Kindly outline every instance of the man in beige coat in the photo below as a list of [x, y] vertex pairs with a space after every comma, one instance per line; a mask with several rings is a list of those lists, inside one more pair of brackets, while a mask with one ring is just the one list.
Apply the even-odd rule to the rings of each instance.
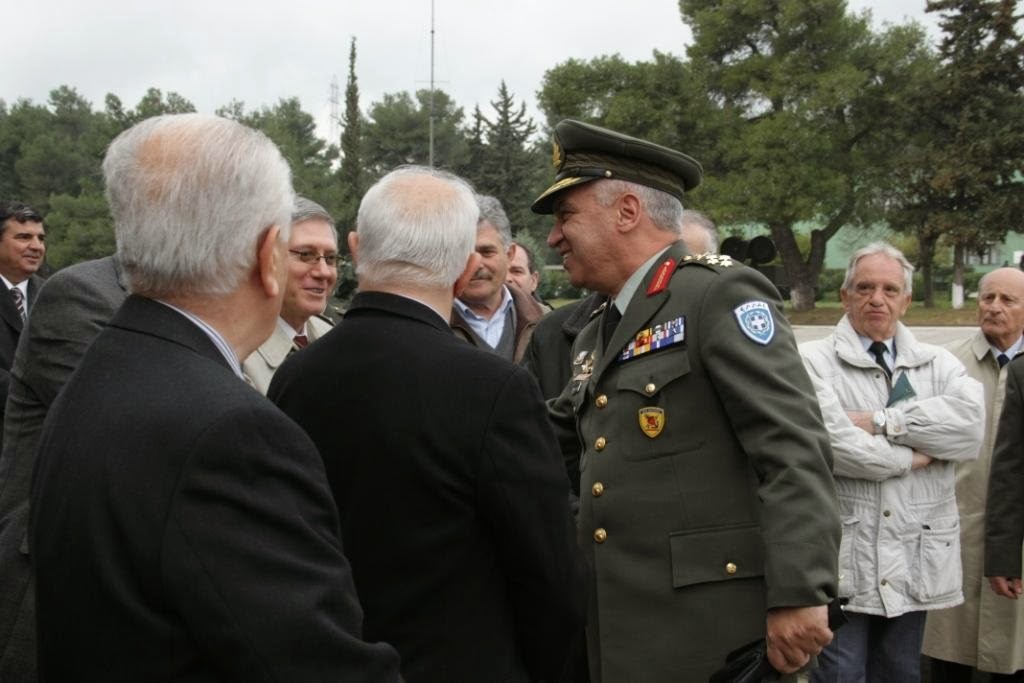
[[322, 316], [337, 281], [338, 241], [333, 219], [321, 205], [303, 197], [297, 197], [292, 216], [292, 225], [288, 248], [288, 277], [281, 312], [273, 333], [256, 351], [246, 358], [243, 364], [243, 371], [250, 384], [265, 395], [275, 372], [288, 355], [321, 337], [331, 329], [331, 323]]
[[948, 347], [964, 364], [970, 376], [982, 382], [985, 391], [986, 417], [983, 447], [977, 460], [959, 463], [957, 467], [956, 496], [960, 516], [964, 603], [954, 608], [929, 612], [922, 653], [932, 658], [933, 683], [965, 681], [969, 683], [974, 669], [993, 673], [992, 681], [1023, 680], [1019, 670], [1024, 669], [1024, 601], [1008, 601], [992, 592], [983, 573], [984, 545], [984, 519], [991, 458], [1005, 391], [1006, 371], [998, 356], [1012, 358], [1021, 350], [1024, 327], [1024, 273], [1016, 268], [1001, 268], [982, 277], [978, 299], [978, 330], [973, 336]]

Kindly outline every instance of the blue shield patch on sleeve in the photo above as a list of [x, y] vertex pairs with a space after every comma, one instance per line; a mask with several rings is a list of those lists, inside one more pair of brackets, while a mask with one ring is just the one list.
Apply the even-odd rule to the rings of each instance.
[[744, 334], [753, 341], [762, 345], [768, 345], [774, 337], [775, 327], [770, 306], [764, 301], [751, 301], [741, 305], [734, 309], [734, 313], [741, 329]]

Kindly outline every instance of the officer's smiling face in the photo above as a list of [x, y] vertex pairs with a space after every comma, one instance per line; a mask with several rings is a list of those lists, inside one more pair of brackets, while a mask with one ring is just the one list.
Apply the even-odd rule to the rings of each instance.
[[906, 289], [903, 270], [898, 261], [884, 254], [879, 253], [863, 257], [857, 262], [849, 288], [839, 291], [843, 306], [855, 331], [875, 341], [883, 341], [895, 336], [897, 323], [910, 305], [911, 295]]
[[603, 206], [598, 199], [596, 188], [601, 181], [584, 183], [566, 190], [557, 196], [553, 203], [554, 223], [547, 240], [548, 244], [561, 254], [563, 264], [573, 285], [604, 293], [615, 293], [622, 282], [607, 282], [609, 273], [615, 273], [613, 251], [614, 241], [615, 208]]

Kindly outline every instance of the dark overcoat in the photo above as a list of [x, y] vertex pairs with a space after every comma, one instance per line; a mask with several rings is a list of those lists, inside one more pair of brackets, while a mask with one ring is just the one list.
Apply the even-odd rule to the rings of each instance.
[[47, 279], [31, 307], [31, 315], [19, 341], [10, 374], [2, 454], [0, 458], [0, 574], [3, 578], [0, 594], [0, 681], [7, 683], [33, 683], [36, 679], [36, 631], [34, 587], [27, 538], [30, 485], [42, 425], [50, 406], [91, 342], [128, 295], [114, 258], [110, 256], [65, 267]]
[[1024, 545], [1024, 356], [1019, 355], [1007, 365], [1006, 392], [1000, 417], [990, 472], [985, 517], [985, 553], [984, 572], [985, 576], [1022, 578], [1022, 549]]
[[267, 395], [308, 432], [320, 450], [338, 506], [344, 543], [365, 612], [365, 636], [394, 644], [402, 659], [402, 673], [408, 682], [557, 681], [572, 642], [583, 626], [585, 593], [568, 502], [568, 483], [536, 383], [525, 370], [457, 338], [440, 315], [419, 302], [389, 293], [358, 293], [344, 319], [318, 342], [289, 358], [276, 373]]
[[386, 645], [360, 641], [361, 612], [337, 534], [337, 515], [318, 453], [302, 430], [234, 373], [207, 334], [182, 314], [156, 301], [131, 295], [95, 340], [52, 407], [44, 424], [32, 489], [29, 537], [37, 583], [40, 680], [63, 681], [398, 681], [398, 655]]

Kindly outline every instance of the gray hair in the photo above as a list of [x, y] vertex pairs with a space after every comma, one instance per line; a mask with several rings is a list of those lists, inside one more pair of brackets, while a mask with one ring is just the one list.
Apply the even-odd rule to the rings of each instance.
[[336, 243], [338, 242], [338, 234], [334, 220], [327, 210], [319, 204], [303, 196], [296, 196], [294, 205], [291, 216], [291, 224], [293, 225], [309, 220], [322, 220], [327, 223], [330, 227]]
[[905, 293], [910, 294], [912, 289], [914, 267], [900, 250], [885, 242], [876, 241], [854, 252], [850, 258], [841, 289], [850, 293], [857, 264], [863, 258], [875, 255], [884, 255], [898, 262], [903, 272], [904, 277]]
[[466, 181], [448, 172], [421, 166], [404, 166], [391, 171], [370, 188], [362, 199], [357, 216], [358, 252], [356, 272], [359, 277], [374, 282], [408, 283], [429, 288], [450, 288], [464, 271], [469, 257], [475, 248], [477, 224], [480, 212], [471, 187]]
[[495, 197], [477, 194], [475, 198], [478, 205], [480, 214], [478, 224], [479, 228], [485, 221], [494, 227], [498, 234], [506, 251], [512, 245], [512, 238], [510, 222], [499, 200]]
[[688, 226], [692, 226], [703, 230], [704, 246], [703, 253], [717, 253], [719, 247], [717, 226], [709, 217], [699, 211], [686, 209], [681, 213], [681, 224], [684, 230]]
[[618, 197], [627, 192], [637, 195], [656, 228], [679, 235], [682, 229], [683, 206], [679, 199], [663, 191], [633, 182], [615, 179], [599, 179], [595, 189], [597, 202], [605, 207], [610, 207]]
[[518, 250], [522, 250], [526, 256], [527, 260], [527, 266], [528, 272], [532, 274], [538, 272], [533, 251], [521, 242], [512, 242]]
[[281, 243], [287, 243], [294, 197], [289, 167], [276, 146], [264, 134], [231, 120], [201, 114], [178, 114], [150, 118], [119, 134], [109, 146], [102, 166], [106, 185], [106, 194], [114, 220], [118, 257], [127, 275], [131, 291], [152, 297], [208, 295], [224, 295], [238, 288], [256, 262], [256, 243], [270, 226], [279, 226]]

